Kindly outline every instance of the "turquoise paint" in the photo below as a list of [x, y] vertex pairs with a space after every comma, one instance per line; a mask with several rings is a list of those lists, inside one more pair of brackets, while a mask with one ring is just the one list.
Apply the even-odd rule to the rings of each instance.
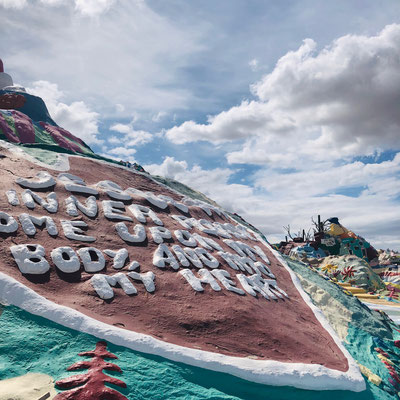
[[[114, 362], [121, 367], [123, 374], [114, 373], [127, 384], [129, 388], [120, 391], [131, 400], [157, 400], [176, 399], [205, 400], [294, 400], [320, 400], [322, 395], [325, 400], [335, 400], [388, 399], [387, 397], [373, 397], [371, 390], [359, 393], [336, 391], [323, 393], [286, 387], [275, 387], [256, 384], [228, 375], [192, 367], [130, 350], [122, 347], [109, 344], [108, 349], [120, 358]], [[57, 380], [75, 374], [67, 372], [66, 368], [82, 358], [77, 355], [81, 352], [94, 349], [97, 338], [65, 328], [43, 318], [32, 315], [16, 307], [10, 306], [4, 308], [0, 321], [0, 378], [5, 379], [22, 375], [28, 372], [45, 373]]]
[[367, 367], [374, 373], [384, 380], [380, 387], [368, 382], [368, 390], [372, 398], [382, 400], [396, 399], [400, 398], [394, 392], [390, 393], [394, 388], [389, 382], [390, 375], [384, 365], [377, 356], [373, 339], [378, 338], [384, 342], [386, 346], [396, 353], [400, 354], [399, 349], [394, 346], [393, 341], [400, 339], [400, 334], [395, 328], [397, 327], [385, 315], [379, 312], [370, 310], [367, 306], [363, 305], [355, 296], [345, 294], [339, 286], [321, 276], [313, 271], [305, 264], [297, 262], [285, 257], [290, 267], [298, 274], [320, 287], [339, 302], [345, 307], [352, 312], [352, 320], [348, 327], [348, 333], [344, 345], [356, 361]]
[[[397, 399], [400, 397], [397, 396], [393, 387], [389, 382], [390, 376], [386, 367], [377, 356], [378, 353], [373, 349], [377, 346], [373, 342], [373, 337], [366, 332], [356, 328], [350, 323], [348, 330], [345, 346], [357, 361], [367, 367], [375, 374], [379, 376], [383, 381], [379, 388], [373, 384], [369, 384], [371, 392], [376, 399], [385, 400]], [[393, 345], [391, 340], [386, 340], [385, 342], [392, 351], [396, 352], [397, 348]]]
[[292, 254], [290, 255], [295, 255], [301, 258], [303, 257], [310, 258], [321, 258], [326, 257], [326, 255], [324, 251], [320, 248], [316, 250], [311, 246], [307, 244], [306, 245], [293, 248], [290, 253]]

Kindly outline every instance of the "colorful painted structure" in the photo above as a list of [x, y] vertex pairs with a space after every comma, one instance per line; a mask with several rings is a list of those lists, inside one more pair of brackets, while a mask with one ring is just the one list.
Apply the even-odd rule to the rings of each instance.
[[[173, 182], [159, 182], [148, 175], [97, 158], [84, 143], [55, 125], [38, 99], [22, 94], [26, 102], [18, 109], [0, 110], [4, 122], [0, 125], [2, 178], [0, 182], [0, 319], [0, 395], [8, 399], [16, 385], [22, 388], [19, 398], [33, 400], [32, 393], [37, 393], [37, 399], [211, 399], [320, 399], [322, 390], [325, 399], [391, 399], [399, 391], [396, 385], [387, 386], [385, 372], [375, 370], [376, 354], [366, 350], [372, 334], [385, 342], [379, 348], [395, 352], [398, 333], [387, 319], [353, 302], [337, 286], [301, 264], [284, 258], [255, 230], [239, 216], [229, 214], [203, 196]], [[356, 361], [382, 379], [379, 383], [364, 378]], [[325, 302], [342, 305], [336, 319]], [[34, 144], [40, 145], [40, 153], [30, 151]]]
[[357, 235], [340, 224], [337, 218], [331, 218], [332, 222], [330, 224], [329, 230], [321, 235], [317, 236], [317, 241], [318, 247], [325, 251], [329, 255], [354, 255], [367, 261], [371, 261], [378, 256], [376, 250], [363, 238]]

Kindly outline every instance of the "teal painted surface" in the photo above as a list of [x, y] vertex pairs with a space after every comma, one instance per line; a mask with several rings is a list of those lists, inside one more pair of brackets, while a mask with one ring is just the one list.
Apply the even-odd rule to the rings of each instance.
[[400, 339], [400, 333], [396, 329], [399, 327], [395, 325], [385, 315], [376, 311], [372, 311], [358, 300], [355, 296], [345, 294], [340, 287], [311, 270], [307, 265], [290, 259], [291, 258], [285, 257], [288, 264], [296, 273], [315, 284], [333, 297], [352, 313], [350, 324], [348, 326], [348, 333], [344, 345], [356, 361], [370, 369], [375, 374], [379, 376], [383, 381], [379, 387], [367, 381], [368, 389], [373, 398], [381, 400], [398, 399], [400, 398], [393, 386], [389, 383], [390, 376], [387, 369], [377, 356], [378, 353], [373, 349], [377, 346], [374, 340], [378, 339], [384, 344], [384, 350], [389, 350], [398, 357], [394, 356], [392, 361], [400, 365], [400, 350], [395, 346], [393, 342]]
[[[121, 367], [123, 374], [114, 374], [127, 383], [128, 388], [120, 391], [131, 400], [201, 399], [208, 400], [238, 399], [253, 400], [320, 400], [323, 395], [324, 400], [333, 400], [342, 399], [346, 400], [373, 399], [371, 390], [359, 393], [337, 391], [331, 392], [318, 392], [301, 390], [287, 387], [274, 387], [255, 384], [228, 375], [191, 367], [179, 363], [171, 362], [161, 358], [138, 353], [122, 347], [109, 344], [108, 349], [120, 358], [114, 362]], [[73, 374], [66, 372], [66, 368], [75, 362], [83, 359], [77, 353], [94, 349], [97, 338], [68, 329], [42, 318], [34, 316], [15, 307], [5, 307], [0, 318], [0, 378], [4, 379], [18, 376], [31, 372], [38, 372], [47, 374], [57, 380]], [[389, 397], [374, 397], [385, 400]]]

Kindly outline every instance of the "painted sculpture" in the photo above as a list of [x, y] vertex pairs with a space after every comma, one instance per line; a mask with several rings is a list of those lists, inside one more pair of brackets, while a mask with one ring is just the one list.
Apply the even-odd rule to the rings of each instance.
[[[176, 183], [157, 180], [140, 169], [114, 162], [95, 154], [83, 141], [57, 125], [51, 118], [41, 98], [0, 86], [0, 139], [2, 177], [0, 184], [0, 301], [0, 337], [0, 375], [5, 381], [33, 373], [45, 375], [47, 387], [24, 377], [30, 386], [22, 400], [34, 400], [30, 393], [40, 393], [40, 400], [49, 398], [74, 400], [103, 399], [237, 399], [294, 398], [320, 399], [322, 390], [325, 399], [353, 399], [366, 393], [383, 400], [396, 393], [398, 372], [394, 366], [377, 372], [375, 351], [370, 352], [373, 336], [382, 340], [378, 346], [394, 359], [398, 334], [384, 315], [376, 315], [351, 299], [333, 283], [302, 264], [281, 256], [268, 242], [259, 231], [236, 214], [230, 214], [205, 197]], [[329, 308], [322, 301], [340, 306], [338, 318], [332, 320]], [[384, 375], [379, 385], [361, 376], [368, 370], [373, 376]], [[322, 257], [323, 253], [307, 246], [302, 253]], [[356, 270], [344, 268], [342, 274], [353, 280]], [[48, 389], [48, 377], [54, 380], [54, 391]], [[337, 245], [333, 234], [325, 244]], [[74, 363], [76, 353], [85, 359]], [[119, 365], [106, 361], [115, 358]], [[80, 352], [96, 346], [94, 351]], [[10, 95], [17, 93], [26, 100]]]
[[118, 359], [115, 355], [107, 351], [107, 343], [103, 341], [99, 341], [96, 345], [96, 350], [85, 352], [78, 354], [82, 357], [91, 357], [90, 361], [81, 361], [74, 364], [67, 368], [68, 371], [73, 371], [88, 370], [88, 372], [80, 375], [77, 375], [57, 381], [55, 386], [66, 390], [54, 397], [54, 400], [127, 400], [125, 396], [113, 389], [105, 385], [106, 383], [114, 385], [120, 388], [126, 388], [126, 384], [119, 379], [107, 375], [102, 371], [115, 371], [121, 373], [121, 369], [115, 364], [105, 361], [105, 359]]

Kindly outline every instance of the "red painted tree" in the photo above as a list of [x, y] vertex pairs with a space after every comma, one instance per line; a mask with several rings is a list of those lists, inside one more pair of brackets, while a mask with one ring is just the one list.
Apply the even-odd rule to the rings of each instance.
[[116, 365], [103, 360], [106, 358], [117, 359], [118, 357], [107, 351], [107, 343], [103, 341], [99, 341], [96, 345], [96, 349], [93, 351], [79, 353], [79, 356], [87, 356], [93, 359], [86, 361], [81, 361], [74, 364], [67, 368], [68, 371], [87, 369], [87, 373], [66, 378], [56, 382], [57, 387], [61, 389], [70, 389], [57, 395], [53, 400], [129, 400], [119, 392], [106, 386], [105, 383], [109, 383], [125, 389], [127, 384], [120, 380], [105, 374], [102, 370], [122, 372], [120, 368]]

